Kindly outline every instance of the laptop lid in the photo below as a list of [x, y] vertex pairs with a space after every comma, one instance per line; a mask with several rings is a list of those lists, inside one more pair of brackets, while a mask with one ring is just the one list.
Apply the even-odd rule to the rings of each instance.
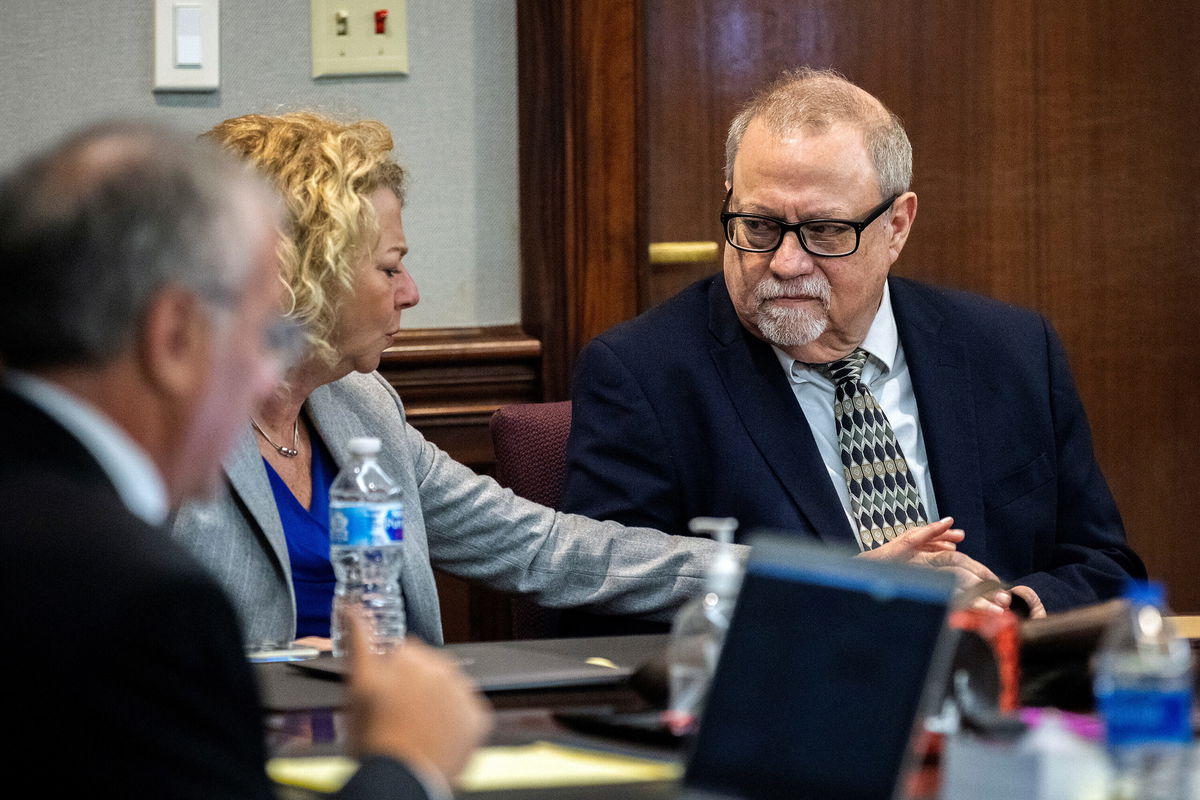
[[942, 572], [862, 559], [785, 535], [761, 535], [752, 540], [753, 551], [684, 776], [685, 797], [816, 798], [823, 800], [881, 800], [896, 796], [927, 687], [942, 685], [953, 651], [945, 622], [955, 583], [952, 576]]
[[[459, 666], [484, 692], [615, 684], [628, 679], [637, 663], [618, 663], [606, 658], [589, 657], [586, 653], [567, 653], [553, 651], [551, 642], [540, 648], [537, 642], [517, 642], [510, 641], [445, 645], [441, 650], [455, 659]], [[302, 671], [343, 676], [349, 672], [349, 658], [322, 658], [315, 660], [291, 663], [290, 666]]]

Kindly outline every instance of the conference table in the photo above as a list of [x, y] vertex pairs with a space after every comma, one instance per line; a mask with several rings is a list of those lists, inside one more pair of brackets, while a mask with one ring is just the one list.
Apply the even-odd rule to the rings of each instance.
[[[556, 711], [644, 711], [652, 706], [625, 680], [604, 685], [498, 691], [486, 693], [495, 711], [495, 728], [487, 744], [501, 747], [548, 743], [572, 749], [615, 754], [680, 764], [684, 754], [680, 745], [599, 735], [569, 728], [555, 717]], [[273, 757], [297, 758], [342, 754], [345, 746], [342, 681], [290, 663], [255, 664], [265, 716], [268, 752]], [[678, 786], [673, 779], [534, 788], [525, 787], [455, 792], [455, 797], [494, 800], [588, 800], [595, 798], [642, 800], [673, 797]], [[660, 654], [667, 642], [667, 635], [640, 635], [632, 636], [534, 640], [504, 643], [511, 647], [554, 652], [567, 656], [602, 657], [622, 667], [635, 668]], [[283, 797], [308, 797], [317, 795], [290, 788], [281, 791]]]
[[[650, 702], [625, 679], [600, 685], [497, 691], [486, 693], [495, 711], [495, 727], [487, 745], [503, 748], [545, 743], [582, 752], [596, 752], [646, 759], [657, 765], [667, 764], [665, 771], [678, 776], [685, 754], [683, 745], [584, 732], [577, 725], [567, 726], [557, 713], [593, 711], [632, 712], [652, 710]], [[264, 711], [269, 755], [291, 759], [344, 754], [345, 728], [342, 712], [344, 693], [341, 681], [291, 663], [255, 664]], [[582, 785], [558, 785], [540, 788], [524, 785], [500, 789], [456, 790], [455, 797], [494, 800], [589, 800], [596, 798], [643, 800], [674, 797], [679, 785], [673, 778]], [[505, 647], [528, 651], [551, 652], [578, 658], [601, 657], [629, 671], [660, 655], [668, 642], [666, 634], [568, 639], [545, 639], [502, 643]], [[937, 795], [937, 763], [926, 763], [909, 782], [911, 800], [927, 800]], [[1174, 618], [1180, 633], [1200, 645], [1200, 616]], [[287, 788], [280, 791], [284, 798], [313, 797], [317, 794]], [[458, 645], [446, 648], [453, 654]]]

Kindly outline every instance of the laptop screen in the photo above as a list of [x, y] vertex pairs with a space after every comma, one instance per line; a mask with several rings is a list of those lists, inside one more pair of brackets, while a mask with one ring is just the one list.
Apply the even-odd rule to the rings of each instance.
[[892, 798], [902, 770], [928, 676], [940, 686], [950, 657], [944, 635], [947, 606], [955, 586], [951, 576], [938, 572], [856, 559], [790, 538], [757, 538], [687, 769], [684, 786], [699, 793], [744, 798], [810, 797], [835, 800]]

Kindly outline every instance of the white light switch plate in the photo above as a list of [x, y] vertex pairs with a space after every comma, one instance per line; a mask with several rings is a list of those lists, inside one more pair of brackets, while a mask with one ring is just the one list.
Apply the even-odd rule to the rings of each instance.
[[219, 87], [220, 48], [219, 43], [219, 0], [154, 0], [155, 22], [154, 49], [154, 91], [216, 91]]

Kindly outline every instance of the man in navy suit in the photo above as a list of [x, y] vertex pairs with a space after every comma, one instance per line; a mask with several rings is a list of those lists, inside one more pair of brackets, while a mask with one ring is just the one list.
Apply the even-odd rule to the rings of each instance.
[[[946, 552], [924, 552], [924, 563], [958, 572], [965, 587], [998, 578], [1005, 587], [985, 595], [988, 607], [1025, 606], [1035, 616], [1113, 596], [1127, 576], [1144, 576], [1143, 564], [1127, 546], [1119, 514], [1093, 455], [1089, 428], [1060, 343], [1048, 322], [1036, 314], [980, 297], [888, 276], [916, 219], [917, 196], [909, 190], [912, 150], [899, 120], [876, 99], [835, 73], [804, 69], [786, 73], [752, 100], [733, 121], [727, 138], [724, 273], [701, 281], [652, 311], [606, 332], [583, 350], [576, 375], [564, 510], [684, 534], [688, 518], [700, 515], [735, 516], [744, 531], [767, 525], [884, 556], [894, 539], [920, 535], [948, 543]], [[836, 366], [846, 357], [865, 359], [860, 378], [894, 434], [871, 479], [891, 484], [901, 474], [915, 493], [912, 517], [864, 519], [834, 413]]]
[[[0, 541], [8, 568], [0, 584], [3, 628], [22, 660], [6, 695], [6, 720], [16, 735], [7, 748], [10, 762], [54, 796], [271, 799], [274, 793], [264, 770], [262, 718], [233, 607], [215, 581], [163, 528], [171, 507], [214, 488], [225, 451], [256, 403], [274, 388], [281, 364], [278, 265], [278, 200], [266, 185], [208, 145], [153, 127], [114, 123], [89, 129], [18, 168], [0, 184], [0, 463]], [[466, 680], [447, 659], [419, 645], [386, 655], [367, 653], [360, 625], [349, 691], [351, 745], [364, 762], [339, 797], [425, 798], [442, 793], [486, 728], [486, 713]]]

